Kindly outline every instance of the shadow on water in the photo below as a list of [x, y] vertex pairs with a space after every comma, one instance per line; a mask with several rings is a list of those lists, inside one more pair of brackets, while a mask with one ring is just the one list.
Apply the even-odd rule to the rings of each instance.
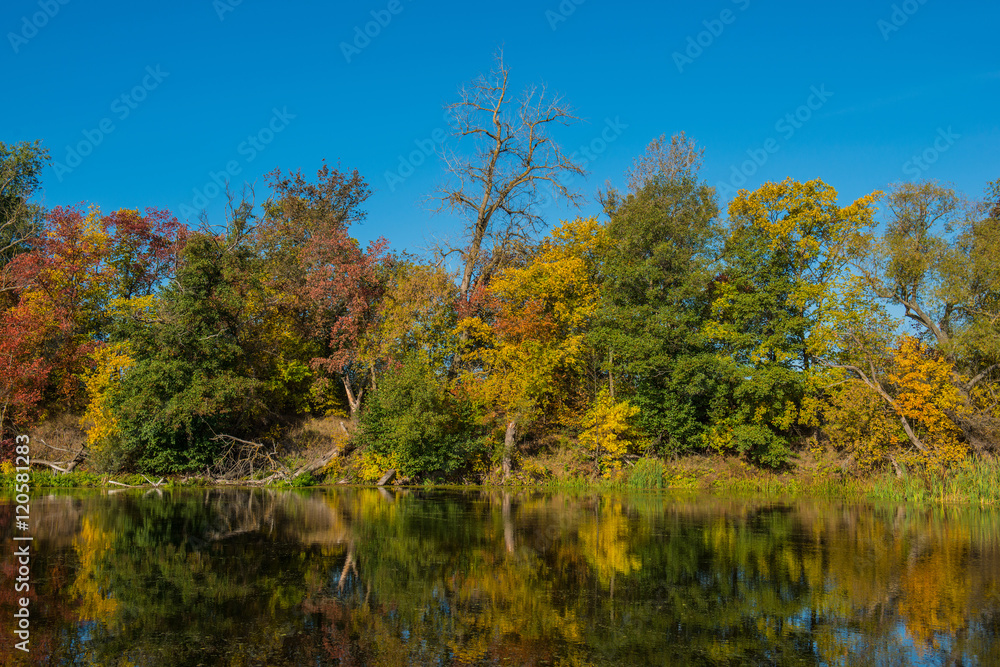
[[[0, 663], [68, 665], [280, 665], [811, 664], [1000, 664], [1000, 514], [994, 511], [812, 502], [736, 501], [701, 496], [572, 494], [352, 489], [277, 492], [227, 489], [51, 496], [32, 500], [31, 655], [23, 656], [10, 635], [0, 645]], [[20, 593], [14, 591], [17, 561], [10, 545], [1, 554], [0, 616], [10, 628]], [[14, 545], [14, 505], [1, 501], [0, 538]]]

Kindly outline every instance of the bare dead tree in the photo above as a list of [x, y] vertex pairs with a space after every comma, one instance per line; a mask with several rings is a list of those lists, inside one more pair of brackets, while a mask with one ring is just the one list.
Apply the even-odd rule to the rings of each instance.
[[454, 136], [458, 143], [473, 144], [474, 150], [470, 156], [446, 147], [441, 153], [450, 180], [432, 196], [438, 212], [446, 210], [462, 215], [468, 221], [463, 246], [438, 248], [442, 257], [459, 252], [463, 266], [460, 290], [465, 300], [473, 289], [487, 283], [490, 277], [517, 257], [518, 250], [527, 248], [544, 222], [536, 209], [543, 196], [542, 187], [548, 187], [554, 195], [578, 206], [582, 196], [569, 189], [562, 179], [568, 176], [585, 174], [584, 170], [552, 140], [548, 133], [553, 124], [567, 125], [578, 120], [559, 95], [549, 97], [545, 87], [528, 86], [519, 99], [513, 99], [509, 89], [509, 70], [498, 51], [493, 70], [460, 89], [460, 101], [447, 107], [455, 120]]

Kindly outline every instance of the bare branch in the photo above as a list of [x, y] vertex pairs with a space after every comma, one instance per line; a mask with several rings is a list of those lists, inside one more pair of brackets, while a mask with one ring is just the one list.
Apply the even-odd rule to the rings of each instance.
[[[518, 100], [512, 100], [509, 91], [510, 72], [504, 62], [502, 52], [497, 52], [494, 70], [460, 89], [460, 101], [448, 107], [456, 121], [453, 137], [472, 142], [472, 155], [459, 154], [447, 146], [439, 153], [451, 180], [430, 198], [436, 202], [435, 210], [460, 214], [467, 220], [466, 243], [459, 251], [462, 257], [461, 295], [466, 298], [475, 286], [485, 284], [493, 274], [508, 264], [514, 256], [505, 243], [516, 237], [530, 238], [545, 222], [536, 210], [542, 195], [540, 187], [547, 186], [571, 204], [579, 205], [583, 198], [564, 184], [563, 177], [584, 174], [584, 170], [549, 137], [549, 129], [556, 124], [568, 124], [579, 120], [559, 96], [549, 96], [545, 87], [529, 86]], [[442, 257], [457, 250], [449, 247]], [[484, 254], [491, 259], [482, 262]]]

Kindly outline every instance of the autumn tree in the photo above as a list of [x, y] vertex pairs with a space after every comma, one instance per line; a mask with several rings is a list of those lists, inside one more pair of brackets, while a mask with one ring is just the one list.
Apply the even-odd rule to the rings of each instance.
[[[884, 236], [872, 245], [857, 266], [867, 286], [885, 303], [902, 309], [904, 320], [912, 326], [919, 340], [936, 348], [950, 365], [952, 382], [961, 399], [962, 410], [950, 413], [966, 439], [977, 451], [993, 450], [1000, 428], [995, 411], [977, 404], [989, 391], [988, 385], [996, 383], [1000, 361], [1000, 222], [997, 218], [995, 203], [988, 198], [981, 206], [968, 206], [953, 189], [933, 182], [895, 184], [886, 197], [887, 218]], [[908, 426], [911, 442], [919, 448], [918, 439]], [[878, 391], [877, 381], [869, 377], [870, 385]], [[882, 388], [887, 401], [892, 396]]]
[[530, 86], [516, 99], [510, 89], [510, 71], [504, 62], [502, 53], [497, 53], [493, 70], [461, 88], [459, 101], [447, 107], [455, 120], [454, 138], [461, 144], [471, 144], [471, 154], [463, 154], [449, 147], [442, 155], [450, 180], [435, 196], [440, 209], [457, 213], [466, 219], [464, 245], [458, 248], [442, 248], [444, 255], [458, 252], [461, 258], [460, 296], [466, 301], [476, 288], [486, 285], [494, 274], [525, 253], [544, 221], [536, 209], [545, 186], [572, 204], [580, 202], [580, 196], [568, 188], [562, 179], [566, 176], [584, 174], [583, 169], [548, 136], [553, 126], [569, 124], [577, 120], [560, 96], [550, 96], [544, 87]]
[[821, 362], [836, 350], [844, 312], [854, 307], [842, 297], [851, 293], [851, 262], [861, 254], [871, 231], [877, 192], [841, 208], [835, 189], [819, 180], [802, 183], [789, 179], [781, 183], [767, 183], [754, 192], [741, 191], [729, 207], [730, 221], [724, 248], [725, 266], [715, 282], [711, 317], [706, 323], [706, 330], [721, 352], [733, 361], [733, 391], [716, 407], [718, 416], [708, 439], [717, 448], [739, 451], [760, 462], [778, 466], [787, 459], [791, 439], [804, 433], [800, 427], [815, 423], [815, 413], [806, 403], [825, 381], [826, 368]]
[[409, 258], [400, 257], [394, 262], [385, 288], [385, 292], [376, 312], [374, 325], [367, 328], [360, 345], [360, 361], [377, 374], [411, 356], [415, 356], [438, 368], [448, 368], [459, 346], [456, 326], [458, 317], [456, 308], [457, 292], [453, 276], [439, 266], [421, 264]]
[[83, 376], [87, 368], [89, 355], [99, 346], [106, 331], [109, 292], [113, 273], [104, 261], [110, 241], [97, 209], [84, 213], [78, 209], [57, 207], [45, 217], [46, 233], [30, 239], [29, 250], [19, 253], [6, 267], [18, 288], [11, 293], [16, 300], [13, 306], [0, 315], [4, 330], [11, 333], [0, 346], [0, 414], [11, 409], [24, 420], [36, 416], [45, 405], [58, 402], [63, 410], [72, 410], [81, 406], [84, 396]]
[[593, 218], [567, 222], [555, 229], [544, 239], [536, 256], [523, 267], [509, 268], [496, 277], [488, 289], [485, 309], [490, 314], [464, 318], [458, 325], [467, 335], [465, 355], [473, 369], [466, 371], [463, 382], [493, 414], [505, 435], [502, 463], [505, 478], [509, 476], [517, 440], [526, 428], [537, 423], [566, 424], [585, 399], [581, 394], [587, 330], [597, 307], [596, 258], [601, 256], [606, 237], [604, 227]]
[[188, 233], [188, 229], [166, 210], [148, 208], [143, 212], [133, 209], [121, 209], [103, 217], [101, 222], [110, 237], [109, 250], [104, 261], [113, 271], [113, 299], [125, 301], [153, 295], [176, 270], [180, 252]]
[[324, 165], [317, 173], [316, 182], [309, 181], [299, 172], [286, 176], [277, 171], [269, 175], [273, 193], [265, 207], [265, 215], [255, 236], [277, 281], [274, 285], [297, 318], [320, 347], [311, 362], [313, 367], [338, 379], [343, 387], [352, 417], [357, 417], [366, 387], [370, 385], [374, 369], [363, 352], [365, 333], [376, 326], [378, 306], [385, 292], [391, 264], [386, 241], [380, 238], [364, 248], [349, 234], [351, 225], [363, 222], [365, 215], [362, 206], [371, 191], [358, 172], [346, 173]]

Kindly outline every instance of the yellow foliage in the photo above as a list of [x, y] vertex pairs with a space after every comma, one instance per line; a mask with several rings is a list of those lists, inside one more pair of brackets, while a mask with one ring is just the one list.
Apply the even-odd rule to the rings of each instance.
[[886, 378], [898, 387], [899, 392], [896, 398], [897, 409], [914, 427], [928, 451], [910, 454], [910, 463], [939, 467], [949, 467], [962, 461], [968, 455], [968, 446], [960, 440], [962, 432], [947, 413], [961, 415], [967, 410], [953, 380], [954, 372], [952, 364], [939, 352], [924, 347], [916, 339], [905, 337], [895, 352], [894, 371]]
[[899, 421], [893, 414], [887, 403], [872, 389], [859, 380], [846, 380], [834, 393], [823, 411], [827, 421], [827, 432], [833, 444], [851, 454], [856, 465], [863, 471], [871, 471], [883, 465], [891, 454], [907, 442]]
[[396, 269], [380, 306], [377, 325], [371, 328], [359, 342], [359, 358], [364, 365], [372, 367], [392, 359], [399, 360], [411, 352], [425, 356], [435, 364], [435, 355], [442, 355], [440, 332], [447, 330], [450, 314], [449, 303], [454, 299], [456, 288], [449, 274], [442, 268], [401, 263]]
[[99, 452], [116, 437], [119, 431], [119, 422], [109, 409], [110, 391], [133, 363], [127, 352], [127, 347], [124, 342], [98, 348], [92, 355], [94, 366], [84, 379], [88, 400], [88, 405], [81, 422], [87, 434], [87, 445], [93, 450]]
[[968, 609], [972, 591], [962, 566], [963, 560], [967, 555], [968, 533], [962, 526], [953, 531], [959, 535], [947, 535], [938, 548], [909, 561], [901, 576], [899, 612], [906, 622], [906, 630], [913, 638], [919, 655], [923, 655], [925, 646], [939, 647], [938, 637], [954, 636], [968, 627]]
[[[781, 250], [794, 260], [796, 274], [793, 288], [788, 297], [788, 305], [810, 315], [813, 323], [805, 341], [809, 353], [821, 357], [836, 345], [847, 318], [857, 311], [859, 296], [850, 286], [857, 281], [849, 267], [850, 261], [871, 241], [876, 203], [883, 194], [877, 191], [856, 200], [847, 206], [839, 207], [837, 190], [818, 179], [802, 183], [789, 178], [780, 183], [768, 182], [752, 193], [744, 190], [730, 203], [729, 214], [735, 225], [733, 237], [754, 236], [770, 241], [771, 250]], [[766, 342], [750, 356], [755, 362], [774, 358], [779, 363], [795, 359], [793, 354]], [[738, 338], [742, 332], [727, 329], [723, 324], [709, 322], [706, 331], [712, 337], [723, 341]], [[713, 308], [716, 313], [723, 313], [730, 306], [731, 290], [723, 286]]]
[[118, 607], [118, 603], [109, 593], [102, 589], [99, 579], [104, 555], [111, 545], [111, 536], [93, 524], [86, 516], [82, 521], [81, 529], [74, 541], [74, 548], [80, 560], [76, 578], [71, 588], [71, 593], [79, 599], [79, 618], [83, 621], [100, 621], [108, 627]]
[[361, 481], [367, 483], [372, 483], [376, 481], [389, 470], [393, 469], [399, 470], [399, 463], [396, 454], [385, 455], [366, 449], [360, 453], [359, 465], [357, 467], [358, 476]]
[[584, 419], [584, 430], [579, 439], [590, 449], [596, 452], [598, 463], [604, 477], [610, 479], [619, 473], [623, 460], [633, 443], [633, 434], [630, 422], [641, 410], [636, 406], [632, 406], [627, 400], [616, 402], [607, 395], [602, 393]]
[[[892, 459], [918, 469], [952, 467], [967, 458], [968, 446], [961, 440], [962, 432], [949, 415], [963, 415], [968, 410], [956, 386], [954, 368], [945, 356], [910, 337], [904, 337], [893, 352], [890, 369], [885, 376], [885, 384], [895, 395], [891, 404], [861, 380], [848, 380], [842, 383], [826, 405], [824, 412], [832, 442], [852, 454], [857, 465], [864, 470], [871, 470]], [[926, 451], [915, 449], [904, 431], [900, 417], [905, 419]]]
[[506, 413], [524, 421], [531, 421], [540, 414], [557, 414], [570, 397], [559, 385], [578, 372], [583, 353], [585, 331], [598, 306], [598, 291], [592, 279], [594, 255], [605, 242], [604, 228], [594, 219], [579, 219], [564, 224], [550, 233], [536, 258], [527, 267], [508, 269], [491, 283], [489, 295], [497, 316], [492, 327], [478, 318], [466, 318], [458, 327], [466, 335], [467, 358], [486, 371], [471, 390], [482, 401], [499, 405]]
[[633, 539], [630, 533], [628, 518], [624, 513], [620, 502], [616, 502], [605, 508], [592, 520], [584, 523], [577, 529], [583, 554], [593, 566], [599, 579], [603, 582], [610, 585], [617, 575], [628, 575], [641, 569], [641, 561], [632, 550]]

